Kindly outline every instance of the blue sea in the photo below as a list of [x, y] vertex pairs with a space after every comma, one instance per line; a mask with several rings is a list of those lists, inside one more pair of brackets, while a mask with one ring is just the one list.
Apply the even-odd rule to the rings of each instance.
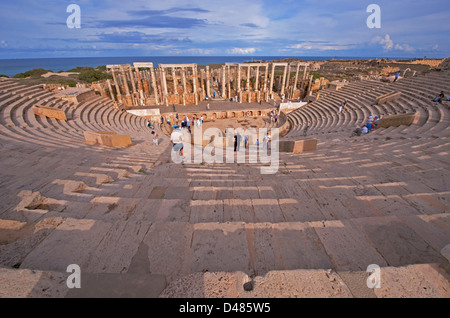
[[99, 57], [77, 58], [50, 58], [28, 59], [0, 59], [0, 74], [6, 75], [11, 77], [19, 73], [22, 73], [32, 69], [41, 68], [55, 72], [69, 70], [79, 66], [90, 67], [96, 68], [97, 66], [111, 64], [131, 64], [135, 62], [152, 62], [156, 67], [160, 64], [180, 64], [195, 63], [199, 65], [233, 63], [241, 63], [253, 60], [263, 60], [270, 61], [285, 58], [299, 58], [304, 60], [315, 61], [327, 60], [332, 58], [339, 59], [371, 59], [373, 58], [347, 57], [307, 57], [285, 56], [257, 56], [253, 57], [245, 56], [163, 56], [159, 57]]

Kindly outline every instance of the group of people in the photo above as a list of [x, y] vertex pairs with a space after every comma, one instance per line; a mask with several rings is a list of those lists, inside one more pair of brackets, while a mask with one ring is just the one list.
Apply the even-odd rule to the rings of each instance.
[[445, 97], [445, 95], [443, 91], [441, 91], [441, 92], [438, 96], [433, 99], [434, 102], [437, 102], [442, 103], [442, 101], [450, 101], [450, 96]]
[[379, 116], [376, 116], [370, 115], [367, 120], [365, 124], [362, 126], [357, 125], [355, 130], [353, 131], [352, 136], [361, 136], [362, 134], [366, 134], [373, 130], [377, 127], [378, 124], [380, 119]]
[[270, 117], [270, 121], [273, 122], [277, 123], [278, 119], [278, 114], [275, 113], [273, 109], [269, 114]]
[[[182, 128], [176, 125], [173, 125], [174, 130], [172, 131], [170, 139], [172, 143], [173, 150], [177, 153], [184, 159], [184, 152], [183, 154], [184, 147], [183, 143], [184, 139], [183, 132]], [[250, 144], [249, 136], [236, 132], [234, 135], [234, 152], [240, 151], [241, 146], [248, 148]], [[269, 144], [272, 138], [269, 132], [263, 137], [263, 149], [269, 149]], [[153, 130], [152, 135], [154, 135], [154, 141], [159, 136]], [[258, 148], [260, 146], [260, 142], [257, 138], [255, 144]], [[157, 142], [156, 140], [156, 145], [158, 145]], [[228, 129], [226, 129], [227, 134]]]
[[[172, 125], [171, 119], [171, 115], [169, 115], [166, 122], [168, 126], [172, 126], [173, 127], [176, 126], [181, 126], [181, 128], [187, 128], [191, 133], [191, 127], [194, 127], [196, 124], [199, 129], [203, 124], [204, 118], [203, 116], [197, 117], [193, 116], [192, 120], [191, 121], [187, 115], [186, 115], [184, 119], [180, 122], [179, 114], [177, 113], [176, 112], [175, 118], [175, 122], [173, 126]], [[161, 116], [161, 124], [163, 124], [164, 120], [163, 116]]]
[[[242, 136], [238, 131], [234, 136], [234, 150], [235, 152], [240, 151], [240, 147], [243, 146], [244, 148], [248, 148], [250, 144], [250, 141], [248, 136], [244, 134]], [[267, 132], [267, 133], [263, 138], [263, 149], [269, 149], [269, 144], [272, 138], [269, 132]], [[255, 144], [258, 148], [260, 146], [260, 142], [258, 138], [257, 137]]]

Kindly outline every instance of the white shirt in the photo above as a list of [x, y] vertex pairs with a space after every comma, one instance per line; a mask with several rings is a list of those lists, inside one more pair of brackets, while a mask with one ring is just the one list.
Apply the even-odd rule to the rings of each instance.
[[365, 126], [364, 126], [361, 131], [362, 134], [364, 134], [368, 133], [368, 128]]
[[171, 140], [174, 144], [181, 143], [183, 140], [183, 134], [181, 130], [177, 129], [176, 129], [172, 132], [171, 136]]

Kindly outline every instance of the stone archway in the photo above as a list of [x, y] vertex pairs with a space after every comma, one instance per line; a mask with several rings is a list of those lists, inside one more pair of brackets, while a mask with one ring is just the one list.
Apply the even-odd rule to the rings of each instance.
[[409, 68], [405, 69], [403, 73], [403, 77], [405, 77], [407, 71], [411, 71], [409, 72], [413, 71]]

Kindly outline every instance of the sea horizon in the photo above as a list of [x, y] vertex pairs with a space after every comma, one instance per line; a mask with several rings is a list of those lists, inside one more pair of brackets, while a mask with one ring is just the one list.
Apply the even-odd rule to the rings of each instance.
[[156, 68], [160, 64], [189, 64], [194, 63], [200, 65], [234, 63], [241, 63], [256, 60], [261, 60], [270, 61], [288, 58], [294, 58], [311, 61], [321, 61], [333, 59], [340, 60], [368, 60], [376, 58], [384, 58], [392, 60], [404, 60], [413, 59], [417, 57], [349, 57], [327, 56], [130, 56], [128, 57], [72, 57], [50, 58], [28, 58], [0, 59], [0, 74], [11, 77], [17, 74], [25, 72], [34, 69], [41, 68], [55, 72], [62, 71], [67, 71], [77, 67], [91, 67], [95, 68], [102, 65], [113, 64], [131, 64], [135, 62], [152, 62]]

